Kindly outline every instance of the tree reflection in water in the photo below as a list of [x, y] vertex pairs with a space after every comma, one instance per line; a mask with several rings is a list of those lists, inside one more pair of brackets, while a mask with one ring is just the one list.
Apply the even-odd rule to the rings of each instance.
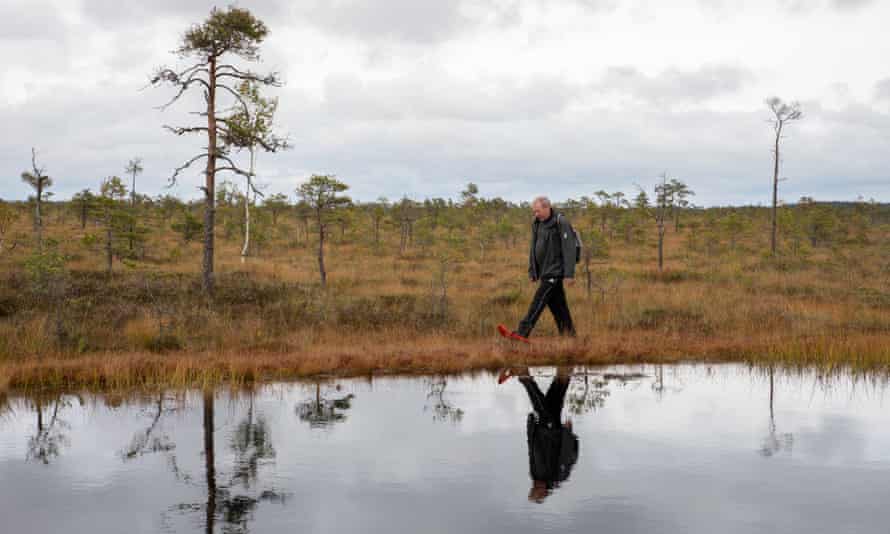
[[48, 402], [41, 396], [35, 397], [33, 401], [36, 418], [35, 434], [28, 438], [28, 445], [27, 460], [49, 465], [60, 453], [62, 448], [70, 443], [64, 431], [71, 427], [60, 417], [60, 411], [71, 405], [69, 400], [58, 395]]
[[271, 487], [264, 487], [260, 483], [259, 466], [272, 463], [276, 456], [268, 426], [263, 416], [254, 414], [254, 391], [248, 393], [248, 413], [235, 429], [230, 445], [235, 457], [235, 464], [227, 483], [219, 484], [215, 461], [215, 447], [214, 432], [215, 416], [214, 395], [212, 391], [205, 391], [203, 395], [203, 417], [205, 472], [207, 499], [205, 507], [205, 529], [208, 534], [213, 532], [215, 522], [219, 519], [222, 523], [222, 531], [228, 533], [249, 533], [248, 523], [260, 502], [285, 503], [286, 496]]
[[257, 480], [260, 463], [270, 463], [275, 460], [276, 453], [271, 441], [270, 431], [265, 418], [262, 414], [255, 414], [254, 405], [254, 395], [252, 391], [249, 396], [247, 416], [236, 426], [230, 444], [236, 459], [232, 482], [241, 484], [244, 489], [249, 489]]
[[[684, 385], [682, 383], [679, 377], [675, 374], [673, 382], [667, 385], [665, 384], [664, 375], [664, 364], [659, 364], [655, 366], [655, 375], [651, 387], [656, 396], [659, 401], [663, 400], [666, 393], [677, 393], [683, 390]], [[675, 372], [676, 368], [672, 366], [670, 368]]]
[[[354, 395], [350, 394], [341, 397], [328, 399], [323, 397], [320, 382], [316, 382], [315, 387], [315, 397], [299, 403], [296, 407], [296, 412], [301, 421], [307, 422], [311, 428], [322, 428], [329, 427], [336, 423], [342, 422], [346, 420], [346, 414], [342, 412], [350, 409]], [[340, 391], [340, 385], [335, 385], [335, 391]]]
[[583, 377], [579, 377], [571, 382], [567, 397], [567, 401], [569, 412], [573, 415], [581, 415], [590, 411], [595, 411], [605, 406], [606, 399], [610, 393], [606, 388], [608, 381], [601, 378], [584, 373]]
[[167, 397], [166, 392], [162, 390], [153, 401], [151, 408], [147, 410], [150, 421], [146, 428], [135, 433], [130, 444], [120, 453], [124, 460], [131, 460], [145, 454], [160, 452], [166, 453], [175, 450], [175, 445], [169, 436], [163, 431], [162, 420], [163, 416], [178, 410], [183, 399], [179, 399], [180, 403], [170, 405], [172, 401], [177, 401]]
[[457, 423], [462, 420], [464, 413], [462, 409], [455, 406], [446, 398], [447, 378], [444, 376], [437, 376], [427, 380], [429, 388], [426, 398], [426, 403], [424, 407], [424, 412], [430, 411], [432, 414], [433, 421]]
[[[202, 448], [204, 463], [204, 492], [207, 499], [198, 503], [190, 502], [177, 504], [162, 514], [162, 524], [169, 526], [171, 512], [188, 515], [202, 512], [205, 532], [214, 533], [218, 522], [224, 533], [249, 533], [249, 522], [260, 502], [284, 503], [287, 497], [262, 480], [262, 466], [274, 464], [275, 452], [269, 427], [264, 416], [255, 409], [255, 394], [251, 390], [247, 395], [247, 412], [234, 428], [229, 444], [235, 462], [229, 472], [218, 472], [217, 465], [215, 414], [215, 396], [212, 390], [202, 392]], [[146, 428], [135, 433], [129, 445], [123, 449], [121, 456], [124, 461], [129, 461], [151, 453], [165, 453], [172, 472], [179, 481], [191, 485], [194, 477], [180, 470], [175, 452], [176, 445], [163, 430], [163, 417], [179, 409], [184, 400], [171, 406], [171, 399], [161, 391], [149, 410], [150, 420]]]
[[794, 439], [792, 433], [777, 433], [774, 414], [775, 381], [774, 376], [775, 373], [774, 366], [770, 365], [767, 369], [769, 380], [769, 419], [767, 436], [764, 439], [761, 447], [759, 451], [763, 457], [768, 458], [782, 451], [790, 453], [792, 449]]

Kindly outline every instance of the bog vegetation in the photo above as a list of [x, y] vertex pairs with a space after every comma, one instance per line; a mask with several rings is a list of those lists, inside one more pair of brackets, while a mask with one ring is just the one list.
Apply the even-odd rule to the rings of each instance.
[[[457, 201], [440, 198], [356, 203], [339, 193], [347, 186], [333, 177], [312, 177], [288, 197], [272, 196], [245, 211], [246, 192], [225, 181], [217, 190], [217, 285], [211, 297], [202, 291], [201, 203], [186, 203], [172, 197], [129, 196], [121, 179], [102, 179], [96, 194], [86, 192], [69, 201], [42, 202], [40, 232], [34, 232], [34, 201], [0, 203], [0, 273], [0, 356], [10, 380], [17, 380], [12, 369], [27, 367], [49, 381], [71, 361], [109, 364], [114, 354], [135, 358], [143, 365], [177, 367], [185, 356], [195, 373], [204, 363], [227, 375], [233, 358], [252, 369], [255, 364], [270, 372], [280, 365], [293, 373], [391, 368], [417, 370], [495, 365], [514, 358], [568, 358], [577, 361], [612, 361], [669, 358], [781, 358], [834, 365], [887, 366], [890, 354], [890, 206], [869, 202], [819, 203], [807, 198], [779, 208], [778, 251], [771, 255], [771, 209], [758, 207], [709, 208], [681, 207], [672, 191], [686, 188], [680, 181], [659, 181], [653, 194], [664, 206], [652, 206], [644, 191], [628, 202], [621, 192], [565, 201], [559, 208], [581, 232], [585, 246], [575, 287], [568, 293], [580, 337], [554, 346], [542, 341], [527, 352], [515, 352], [493, 337], [496, 323], [514, 324], [523, 313], [534, 288], [525, 278], [530, 217], [528, 206], [485, 197], [471, 183]], [[536, 333], [543, 339], [556, 334], [552, 321], [545, 317]], [[252, 219], [248, 255], [243, 256], [247, 212]], [[324, 186], [328, 201], [307, 191]]]
[[[205, 22], [187, 31], [177, 52], [188, 66], [160, 69], [151, 80], [174, 88], [172, 103], [191, 89], [204, 91], [206, 108], [195, 111], [206, 123], [167, 128], [178, 136], [198, 135], [204, 150], [170, 172], [174, 179], [196, 162], [204, 162], [203, 197], [198, 203], [166, 195], [149, 197], [135, 190], [144, 164], [138, 157], [120, 167], [126, 177], [97, 177], [95, 186], [62, 201], [51, 196], [61, 179], [52, 177], [34, 150], [21, 178], [35, 190], [28, 202], [0, 202], [0, 387], [78, 383], [131, 385], [162, 381], [237, 379], [328, 372], [463, 370], [525, 361], [579, 363], [684, 359], [740, 359], [890, 369], [890, 206], [866, 199], [849, 203], [819, 202], [807, 196], [787, 205], [779, 202], [779, 151], [783, 128], [803, 117], [798, 105], [771, 99], [767, 102], [775, 117], [773, 205], [696, 208], [694, 186], [666, 173], [648, 183], [627, 185], [633, 193], [598, 191], [561, 202], [558, 207], [581, 233], [584, 245], [577, 283], [568, 296], [579, 335], [576, 340], [541, 342], [517, 351], [493, 336], [496, 323], [514, 324], [523, 315], [533, 289], [525, 278], [531, 217], [528, 205], [489, 197], [472, 182], [452, 198], [405, 198], [356, 203], [348, 197], [348, 177], [320, 175], [294, 181], [291, 190], [272, 194], [256, 184], [255, 153], [287, 149], [287, 140], [274, 134], [275, 102], [259, 92], [279, 82], [274, 74], [257, 74], [242, 65], [258, 59], [258, 48], [269, 30], [244, 9], [214, 10]], [[543, 320], [535, 336], [545, 341], [556, 332], [551, 321]]]

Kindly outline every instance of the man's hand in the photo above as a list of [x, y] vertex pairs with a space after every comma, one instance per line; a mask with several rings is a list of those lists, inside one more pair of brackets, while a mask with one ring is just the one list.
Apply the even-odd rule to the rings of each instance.
[[530, 282], [535, 282], [538, 280], [535, 277], [530, 275], [529, 278]]
[[565, 280], [565, 284], [570, 287], [574, 286], [575, 281], [574, 278], [566, 278]]

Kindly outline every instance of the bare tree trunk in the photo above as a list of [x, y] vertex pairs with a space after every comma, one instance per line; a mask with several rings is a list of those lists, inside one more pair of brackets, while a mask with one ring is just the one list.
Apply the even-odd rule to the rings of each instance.
[[37, 431], [38, 435], [42, 433], [44, 428], [43, 421], [42, 404], [39, 398], [36, 402], [37, 424]]
[[42, 250], [42, 246], [43, 242], [42, 237], [42, 217], [41, 213], [42, 195], [42, 190], [43, 190], [41, 178], [38, 173], [37, 188], [37, 193], [35, 203], [35, 229], [39, 251]]
[[216, 56], [211, 56], [209, 60], [209, 86], [207, 92], [208, 154], [205, 175], [205, 186], [204, 243], [202, 273], [202, 288], [206, 296], [212, 296], [214, 288], [214, 236], [215, 214], [215, 182], [217, 137], [215, 107], [216, 79], [217, 60]]
[[774, 418], [774, 369], [772, 365], [769, 368], [769, 407], [771, 424], [773, 424]]
[[106, 264], [107, 274], [110, 276], [112, 272], [113, 264], [113, 254], [112, 241], [113, 237], [112, 228], [112, 223], [110, 214], [106, 216]]
[[134, 238], [136, 219], [136, 180], [136, 172], [132, 172], [131, 204], [130, 206], [131, 212], [131, 219], [129, 222], [128, 251], [132, 252], [134, 247]]
[[400, 254], [404, 254], [406, 250], [407, 246], [407, 225], [404, 219], [401, 222], [400, 231], [401, 229], [400, 238]]
[[[253, 147], [250, 147], [249, 151], [250, 155], [250, 164], [249, 175], [246, 179], [245, 204], [245, 210], [244, 214], [245, 218], [245, 229], [243, 246], [241, 252], [241, 261], [244, 262], [248, 256], [250, 239], [250, 213], [249, 209], [250, 201], [250, 196], [252, 188], [252, 177], [254, 176], [255, 164], [255, 152]], [[274, 211], [273, 214], [273, 226], [274, 224]]]
[[664, 222], [661, 218], [658, 222], [658, 268], [659, 272], [663, 272], [663, 263], [664, 235], [665, 233]]
[[779, 148], [782, 126], [780, 122], [776, 129], [776, 133], [774, 149], [774, 169], [771, 217], [771, 254], [775, 255], [777, 251], [777, 195], [779, 176], [779, 167], [780, 155]]
[[324, 250], [325, 228], [319, 213], [317, 220], [319, 228], [318, 260], [322, 288], [326, 288], [326, 274], [324, 262]]
[[216, 498], [217, 494], [215, 464], [214, 429], [214, 396], [212, 391], [205, 390], [203, 396], [203, 438], [205, 462], [205, 472], [207, 492], [207, 501], [205, 513], [205, 531], [209, 534], [213, 534], [216, 508]]

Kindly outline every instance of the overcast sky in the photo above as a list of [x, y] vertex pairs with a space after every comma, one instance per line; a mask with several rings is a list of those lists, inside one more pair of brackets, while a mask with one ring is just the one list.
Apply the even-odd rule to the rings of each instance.
[[[272, 93], [280, 98], [279, 124], [295, 145], [291, 151], [258, 157], [258, 176], [269, 192], [292, 193], [299, 182], [314, 173], [336, 173], [359, 199], [455, 196], [469, 180], [478, 183], [482, 194], [520, 201], [544, 192], [556, 199], [589, 195], [600, 189], [632, 193], [636, 182], [649, 188], [663, 169], [685, 181], [697, 192], [698, 205], [768, 203], [771, 177], [769, 112], [763, 102], [770, 95], [801, 101], [806, 117], [791, 127], [785, 143], [782, 197], [790, 202], [805, 194], [820, 199], [852, 200], [860, 195], [890, 202], [890, 37], [886, 33], [890, 2], [874, 0], [677, 0], [261, 0], [239, 2], [264, 20], [270, 29], [257, 70], [279, 71], [286, 84]], [[18, 175], [29, 166], [31, 146], [36, 146], [61, 198], [87, 187], [95, 189], [103, 177], [121, 172], [130, 157], [143, 157], [145, 170], [137, 189], [151, 195], [162, 193], [172, 170], [202, 146], [199, 138], [177, 138], [161, 129], [163, 124], [190, 124], [196, 101], [184, 101], [165, 111], [155, 109], [171, 96], [169, 89], [143, 89], [151, 72], [161, 64], [178, 65], [172, 51], [187, 26], [204, 19], [215, 2], [200, 0], [0, 0], [0, 198], [19, 199], [29, 194]], [[171, 191], [183, 197], [198, 197], [199, 168]]]

